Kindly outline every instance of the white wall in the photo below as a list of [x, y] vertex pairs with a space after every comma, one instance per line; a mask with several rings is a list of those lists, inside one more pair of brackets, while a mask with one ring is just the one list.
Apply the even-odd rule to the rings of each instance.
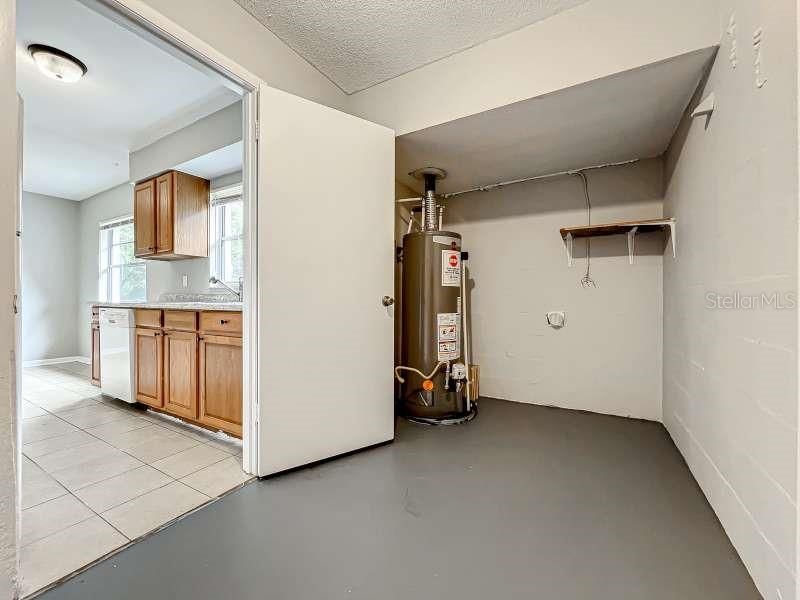
[[[797, 390], [797, 311], [771, 307], [732, 309], [712, 308], [705, 294], [796, 294], [798, 285], [797, 21], [795, 0], [724, 0], [720, 20], [726, 27], [735, 13], [738, 65], [731, 64], [732, 37], [726, 35], [709, 79], [693, 102], [714, 91], [718, 105], [710, 121], [685, 119], [669, 151], [666, 174], [665, 214], [678, 220], [678, 261], [664, 260], [664, 422], [765, 599], [795, 599], [798, 399]], [[761, 67], [768, 82], [760, 90], [755, 86], [753, 34], [760, 27], [764, 32]]]
[[[472, 282], [471, 306], [475, 358], [481, 369], [481, 395], [518, 401], [656, 420], [661, 418], [662, 235], [640, 235], [636, 265], [629, 266], [625, 236], [593, 239], [591, 273], [598, 286], [595, 290], [582, 288], [579, 281], [585, 272], [584, 243], [575, 241], [576, 259], [574, 268], [568, 268], [565, 249], [558, 228], [586, 224], [585, 198], [581, 181], [574, 176], [511, 186], [495, 192], [464, 195], [447, 201], [446, 227], [462, 234]], [[588, 171], [593, 222], [661, 217], [662, 211], [662, 161], [655, 159], [632, 165]], [[568, 321], [560, 331], [546, 325], [545, 312], [564, 309]]]
[[203, 2], [200, 10], [196, 0], [142, 0], [142, 1], [266, 82], [271, 86], [334, 108], [347, 109], [348, 98], [340, 89], [256, 20], [233, 0], [216, 0], [212, 2]]
[[233, 144], [242, 140], [242, 103], [238, 102], [221, 110], [217, 111], [130, 154], [130, 181], [140, 181], [161, 173], [175, 166]]
[[548, 93], [716, 45], [720, 35], [716, 8], [718, 0], [593, 0], [526, 27], [430, 64], [350, 96], [348, 111], [395, 129], [399, 135]]
[[91, 349], [90, 325], [91, 319], [90, 305], [98, 299], [99, 239], [99, 224], [104, 221], [132, 214], [132, 186], [126, 183], [86, 199], [79, 203], [79, 283], [77, 303], [78, 355], [90, 357]]
[[27, 361], [74, 356], [78, 354], [78, 332], [75, 316], [77, 308], [79, 277], [79, 203], [70, 200], [25, 192], [23, 198], [23, 284], [22, 303], [23, 359]]
[[238, 171], [217, 177], [211, 180], [210, 185], [211, 191], [243, 183], [243, 175], [242, 171]]
[[0, 432], [0, 532], [0, 600], [15, 598], [16, 585], [18, 524], [17, 508], [19, 495], [18, 435], [16, 431], [16, 412], [14, 358], [14, 320], [11, 302], [15, 287], [14, 247], [16, 242], [15, 231], [15, 208], [18, 186], [17, 142], [18, 120], [16, 87], [15, 38], [15, 0], [0, 0], [0, 101], [0, 130], [4, 131], [0, 139], [0, 223], [4, 224], [0, 230]]
[[[99, 224], [104, 221], [132, 214], [133, 189], [130, 184], [123, 184], [79, 202], [78, 229], [80, 233], [78, 258], [79, 266], [77, 301], [78, 326], [77, 335], [77, 355], [88, 356], [91, 349], [90, 324], [90, 305], [98, 300], [99, 234]], [[175, 261], [147, 261], [147, 298], [151, 301], [158, 300], [160, 295], [167, 292], [196, 293], [209, 292], [209, 258], [199, 258]], [[241, 182], [241, 172], [220, 177], [211, 181], [211, 188], [215, 189]], [[182, 277], [185, 273], [188, 277], [188, 287], [182, 288]]]

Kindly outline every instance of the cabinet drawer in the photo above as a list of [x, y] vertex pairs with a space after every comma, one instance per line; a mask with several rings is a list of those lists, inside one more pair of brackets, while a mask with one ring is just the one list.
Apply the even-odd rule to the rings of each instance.
[[200, 325], [199, 329], [203, 332], [225, 335], [232, 335], [241, 336], [242, 332], [242, 312], [237, 312], [209, 311], [200, 313]]
[[153, 309], [136, 309], [135, 311], [136, 327], [144, 327], [161, 328], [162, 311]]
[[197, 330], [197, 313], [193, 311], [175, 310], [166, 310], [164, 313], [164, 328], [168, 329], [193, 332]]

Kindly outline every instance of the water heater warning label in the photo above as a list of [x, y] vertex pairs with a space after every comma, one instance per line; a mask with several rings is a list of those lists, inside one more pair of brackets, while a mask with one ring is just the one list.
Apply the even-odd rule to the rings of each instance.
[[461, 282], [461, 264], [460, 251], [456, 250], [442, 250], [442, 286], [459, 287]]
[[458, 359], [460, 355], [459, 340], [459, 313], [437, 313], [437, 323], [438, 331], [437, 335], [438, 353], [438, 361], [445, 361]]

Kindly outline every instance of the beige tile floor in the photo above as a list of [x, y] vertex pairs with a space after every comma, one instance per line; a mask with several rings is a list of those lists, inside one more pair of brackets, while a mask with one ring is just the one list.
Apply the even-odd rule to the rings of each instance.
[[78, 362], [24, 369], [22, 390], [23, 400], [22, 528], [20, 557], [23, 592], [27, 596], [251, 479], [242, 472], [240, 445], [103, 396], [89, 382], [89, 367]]

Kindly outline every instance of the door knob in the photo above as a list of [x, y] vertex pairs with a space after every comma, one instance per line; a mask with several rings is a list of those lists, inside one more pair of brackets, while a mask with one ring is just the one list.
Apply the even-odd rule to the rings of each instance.
[[394, 304], [394, 298], [393, 298], [389, 296], [383, 296], [382, 301], [383, 306], [388, 307]]

